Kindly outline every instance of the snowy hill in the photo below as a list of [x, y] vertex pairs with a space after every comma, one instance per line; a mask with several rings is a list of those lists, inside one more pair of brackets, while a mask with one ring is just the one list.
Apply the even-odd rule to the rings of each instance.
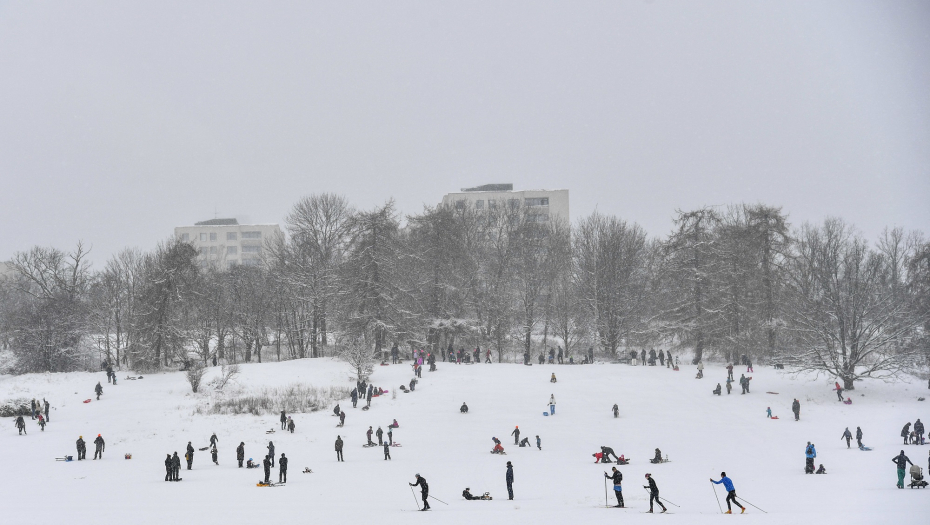
[[[45, 433], [27, 418], [29, 436], [18, 436], [9, 417], [0, 436], [6, 474], [0, 484], [6, 497], [5, 518], [11, 523], [239, 523], [352, 522], [509, 523], [644, 523], [655, 519], [683, 523], [717, 523], [721, 518], [709, 479], [725, 469], [738, 493], [769, 513], [750, 508], [742, 520], [754, 523], [878, 523], [884, 521], [924, 522], [930, 507], [930, 490], [898, 490], [892, 457], [901, 449], [900, 427], [919, 418], [930, 423], [930, 403], [916, 400], [929, 392], [923, 383], [859, 383], [849, 406], [838, 403], [827, 378], [800, 380], [767, 367], [756, 367], [750, 394], [711, 395], [712, 388], [727, 377], [721, 364], [708, 364], [704, 379], [696, 380], [694, 366], [677, 372], [664, 368], [606, 364], [569, 366], [455, 365], [440, 363], [438, 372], [425, 372], [415, 392], [373, 399], [371, 411], [352, 409], [348, 399], [340, 403], [348, 414], [345, 428], [338, 428], [330, 410], [296, 415], [297, 433], [264, 434], [268, 428], [279, 428], [276, 416], [198, 416], [193, 412], [210, 394], [191, 394], [182, 373], [155, 374], [140, 380], [108, 385], [103, 372], [0, 377], [0, 400], [25, 397], [47, 398], [54, 407]], [[301, 383], [322, 386], [349, 384], [350, 371], [346, 364], [322, 359], [244, 366], [238, 382], [245, 389]], [[244, 440], [247, 458], [262, 459], [269, 438], [290, 458], [289, 482], [284, 488], [256, 488], [263, 471], [236, 468], [235, 447]], [[627, 510], [604, 509], [606, 465], [595, 465], [591, 456], [603, 444], [633, 460], [622, 469]], [[207, 452], [196, 452], [193, 471], [181, 470], [182, 483], [163, 482], [165, 454], [206, 446], [213, 431], [219, 438], [219, 466], [213, 465]], [[395, 417], [400, 424], [393, 437], [404, 446], [391, 449], [392, 461], [384, 461], [381, 448], [363, 448], [367, 426], [386, 428]], [[644, 473], [652, 473], [663, 495], [681, 507], [661, 519], [649, 515]], [[433, 503], [432, 513], [411, 514], [419, 497], [407, 485], [418, 472], [429, 481], [431, 494], [449, 504]], [[407, 365], [376, 367], [373, 384], [392, 391], [413, 377]], [[803, 474], [806, 441], [814, 441], [828, 476]], [[861, 426], [871, 452], [848, 449], [840, 437], [845, 427]], [[87, 462], [55, 462], [54, 457], [76, 455], [74, 443], [80, 434], [89, 443]], [[533, 443], [539, 434], [543, 449], [514, 447], [510, 434], [516, 425]], [[507, 459], [514, 463], [516, 501], [507, 501], [504, 473]], [[910, 459], [926, 469], [930, 446], [903, 446]], [[103, 461], [92, 461], [94, 438], [99, 432], [108, 442]], [[464, 501], [460, 493], [467, 486], [476, 494], [490, 491], [494, 501]], [[345, 441], [345, 463], [335, 462], [334, 441], [338, 433]], [[505, 444], [507, 457], [489, 454], [494, 435]], [[657, 446], [672, 462], [657, 465], [647, 463]], [[103, 399], [85, 404], [98, 380], [105, 386]], [[551, 393], [558, 400], [555, 417], [542, 417]], [[790, 408], [793, 397], [801, 400], [801, 420], [795, 423]], [[612, 404], [620, 405], [620, 419], [611, 417]], [[466, 416], [457, 410], [464, 400], [471, 409]], [[780, 420], [765, 419], [768, 405]], [[721, 505], [726, 493], [718, 486]], [[553, 371], [559, 383], [548, 382]]]

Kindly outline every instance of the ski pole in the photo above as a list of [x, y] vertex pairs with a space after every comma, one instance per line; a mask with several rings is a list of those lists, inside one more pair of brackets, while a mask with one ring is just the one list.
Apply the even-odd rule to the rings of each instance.
[[430, 498], [440, 502], [441, 503], [448, 506], [448, 504], [439, 499], [434, 497], [435, 496], [427, 496]]
[[715, 486], [712, 482], [712, 489], [715, 495], [715, 498], [718, 504], [718, 509], [719, 509], [721, 513], [723, 513], [722, 508], [719, 501], [719, 497], [716, 492], [715, 487]]
[[606, 472], [605, 474], [604, 482], [605, 492], [605, 507], [609, 506], [608, 501], [607, 483]]
[[[663, 497], [657, 496], [657, 499], [663, 501], [672, 505], [676, 507], [676, 508], [680, 508], [680, 506], [676, 505], [676, 504]], [[651, 490], [649, 488], [645, 487], [644, 486], [644, 490], [651, 494]]]
[[415, 504], [418, 510], [420, 510], [419, 502], [418, 502], [416, 498], [415, 493], [412, 486], [411, 487], [411, 493], [415, 500]]
[[767, 514], [767, 512], [760, 508], [756, 506], [744, 498], [742, 497], [740, 497], [741, 500], [747, 503], [752, 506], [758, 510], [762, 511], [762, 512]]

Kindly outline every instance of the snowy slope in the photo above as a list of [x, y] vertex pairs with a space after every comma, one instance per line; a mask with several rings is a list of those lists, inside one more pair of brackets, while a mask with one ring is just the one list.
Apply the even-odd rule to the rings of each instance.
[[[440, 365], [436, 373], [425, 372], [416, 392], [375, 399], [368, 413], [342, 402], [348, 415], [345, 428], [337, 429], [330, 411], [295, 415], [297, 433], [265, 435], [266, 428], [278, 427], [277, 416], [193, 416], [196, 400], [180, 373], [157, 374], [109, 387], [103, 374], [32, 375], [0, 378], [0, 398], [47, 397], [54, 406], [46, 432], [27, 419], [29, 436], [18, 436], [9, 418], [0, 434], [6, 472], [0, 484], [6, 498], [5, 517], [11, 523], [163, 523], [167, 519], [199, 523], [291, 523], [322, 519], [324, 524], [356, 521], [454, 523], [596, 523], [666, 521], [681, 523], [715, 523], [724, 518], [756, 523], [876, 523], [894, 520], [923, 521], [930, 510], [930, 490], [898, 490], [892, 458], [901, 449], [899, 433], [904, 423], [919, 418], [930, 423], [930, 403], [915, 400], [928, 392], [924, 384], [858, 384], [851, 407], [838, 403], [827, 378], [799, 380], [770, 368], [756, 367], [750, 395], [711, 396], [711, 389], [726, 377], [722, 365], [708, 365], [703, 380], [695, 380], [693, 366], [676, 373], [666, 368], [605, 364], [585, 366]], [[322, 359], [244, 366], [239, 382], [246, 388], [303, 383], [316, 385], [347, 384], [350, 371], [345, 364]], [[244, 440], [247, 457], [262, 458], [269, 437], [290, 459], [289, 484], [281, 488], [255, 488], [262, 470], [236, 469], [234, 447]], [[610, 466], [594, 465], [591, 454], [604, 444], [634, 460], [622, 468], [627, 510], [604, 509], [604, 473]], [[770, 513], [766, 515], [751, 507], [741, 518], [721, 517], [708, 479], [723, 470], [735, 481], [737, 493]], [[182, 483], [164, 483], [164, 454], [177, 451], [181, 457], [189, 439], [197, 449], [207, 445], [212, 431], [219, 435], [220, 466], [211, 464], [208, 452], [197, 452], [193, 471], [182, 470]], [[383, 461], [381, 448], [361, 448], [369, 425], [386, 427], [394, 417], [400, 422], [390, 462]], [[664, 496], [680, 506], [661, 518], [645, 514], [648, 499], [642, 486], [645, 472], [652, 472]], [[104, 461], [56, 462], [54, 457], [75, 453], [74, 441], [83, 434], [90, 459], [98, 432], [108, 441]], [[414, 513], [415, 498], [408, 486], [416, 472], [428, 479], [432, 494], [449, 505], [433, 502], [433, 513]], [[392, 390], [412, 377], [408, 366], [377, 367], [372, 382]], [[805, 475], [803, 451], [808, 440], [815, 442], [828, 476]], [[873, 452], [849, 451], [840, 437], [844, 428], [860, 425]], [[543, 450], [514, 447], [510, 433], [517, 424], [525, 436], [541, 435]], [[516, 501], [507, 502], [504, 476], [506, 460], [514, 462]], [[930, 447], [904, 447], [911, 459], [926, 468]], [[490, 490], [495, 501], [464, 501], [459, 494], [468, 485], [476, 495]], [[346, 440], [345, 463], [336, 463], [333, 443], [338, 433]], [[100, 379], [106, 388], [103, 400], [82, 404]], [[505, 442], [507, 457], [489, 454], [493, 435]], [[672, 462], [653, 466], [647, 461], [657, 446]], [[789, 405], [795, 396], [802, 402], [802, 421], [794, 422]], [[557, 396], [556, 417], [542, 417], [550, 394]], [[622, 417], [613, 419], [609, 408], [618, 402]], [[457, 409], [466, 400], [472, 412], [462, 416]], [[767, 405], [782, 419], [766, 420]], [[547, 381], [554, 370], [560, 382]], [[300, 474], [306, 465], [315, 473]]]

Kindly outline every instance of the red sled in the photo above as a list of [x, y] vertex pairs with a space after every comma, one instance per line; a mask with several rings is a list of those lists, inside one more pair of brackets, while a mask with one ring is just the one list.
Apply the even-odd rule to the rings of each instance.
[[775, 419], [779, 419], [779, 417], [777, 416], [773, 416], [769, 419], [777, 420]]
[[90, 403], [91, 401], [91, 399], [87, 399], [82, 402], [84, 403]]

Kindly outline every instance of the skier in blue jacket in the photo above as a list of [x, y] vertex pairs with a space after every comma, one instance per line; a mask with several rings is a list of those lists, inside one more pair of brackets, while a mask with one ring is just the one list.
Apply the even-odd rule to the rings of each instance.
[[717, 481], [710, 479], [711, 482], [715, 484], [723, 484], [728, 493], [726, 500], [728, 508], [727, 514], [731, 514], [731, 501], [742, 509], [740, 513], [744, 513], [746, 509], [741, 504], [737, 502], [735, 490], [731, 479], [727, 477], [725, 472], [721, 472], [721, 480]]

